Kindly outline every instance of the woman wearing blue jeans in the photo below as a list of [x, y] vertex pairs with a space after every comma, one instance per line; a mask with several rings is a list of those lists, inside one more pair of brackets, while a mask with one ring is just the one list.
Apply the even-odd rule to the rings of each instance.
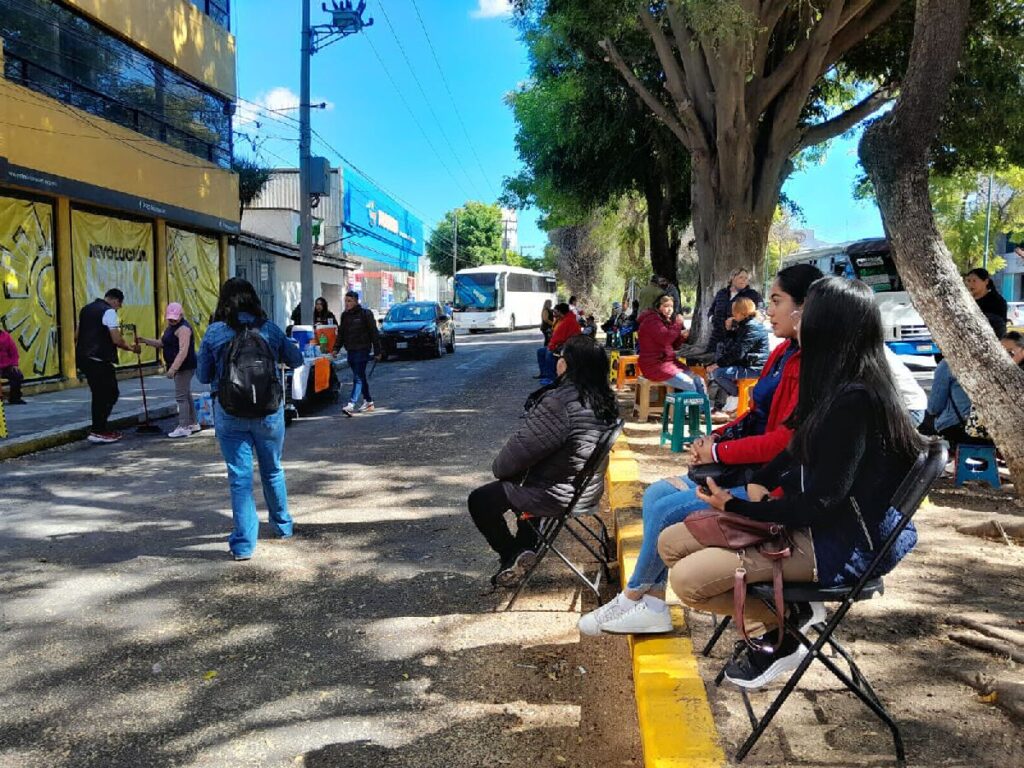
[[254, 552], [258, 535], [259, 519], [256, 511], [252, 485], [253, 457], [258, 458], [263, 494], [268, 506], [271, 529], [282, 538], [289, 538], [293, 532], [293, 522], [289, 513], [285, 475], [280, 461], [285, 433], [283, 402], [276, 412], [264, 417], [240, 417], [227, 413], [215, 399], [228, 347], [238, 330], [246, 326], [256, 328], [268, 344], [276, 362], [295, 368], [304, 363], [298, 347], [290, 342], [280, 328], [267, 319], [252, 285], [242, 278], [230, 278], [222, 287], [213, 323], [208, 328], [199, 350], [197, 374], [200, 382], [210, 384], [215, 402], [215, 426], [217, 439], [227, 466], [234, 526], [228, 541], [230, 551], [236, 561], [250, 560]]

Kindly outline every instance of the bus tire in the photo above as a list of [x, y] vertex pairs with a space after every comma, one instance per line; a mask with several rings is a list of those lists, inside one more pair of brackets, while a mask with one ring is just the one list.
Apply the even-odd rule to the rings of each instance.
[[480, 329], [475, 328], [471, 328], [469, 329], [468, 330], [469, 334], [474, 335], [479, 333]]

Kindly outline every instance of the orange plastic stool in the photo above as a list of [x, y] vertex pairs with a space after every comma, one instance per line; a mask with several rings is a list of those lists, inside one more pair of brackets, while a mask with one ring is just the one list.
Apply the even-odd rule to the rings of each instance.
[[738, 404], [736, 414], [737, 418], [741, 417], [750, 411], [753, 405], [752, 398], [752, 390], [759, 380], [755, 378], [745, 378], [737, 380], [738, 394]]
[[701, 365], [694, 364], [687, 366], [691, 374], [695, 376], [699, 376], [701, 378], [707, 383], [708, 375], [707, 377], [706, 367]]
[[[624, 384], [632, 384], [636, 382], [638, 375], [638, 355], [620, 355], [618, 361], [618, 365], [616, 381], [616, 390], [622, 390]], [[632, 367], [632, 372], [630, 375], [626, 370]]]

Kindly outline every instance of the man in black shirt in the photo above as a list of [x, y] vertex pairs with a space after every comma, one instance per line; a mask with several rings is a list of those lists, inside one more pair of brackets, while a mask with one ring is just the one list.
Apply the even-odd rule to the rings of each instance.
[[76, 364], [87, 380], [92, 398], [91, 409], [92, 423], [87, 440], [94, 443], [112, 443], [124, 438], [122, 433], [110, 430], [108, 420], [119, 395], [115, 366], [117, 362], [117, 348], [139, 353], [140, 344], [129, 345], [122, 336], [116, 312], [123, 305], [124, 293], [116, 288], [107, 291], [104, 298], [95, 300], [81, 309], [75, 334], [76, 346]]
[[349, 403], [341, 409], [349, 417], [356, 412], [361, 397], [365, 400], [358, 410], [362, 412], [373, 412], [374, 406], [366, 371], [371, 354], [379, 357], [381, 350], [381, 343], [378, 328], [372, 311], [360, 305], [358, 293], [350, 290], [345, 294], [344, 303], [345, 309], [339, 320], [337, 335], [332, 352], [336, 355], [343, 346], [346, 350], [348, 363], [353, 373], [353, 387]]

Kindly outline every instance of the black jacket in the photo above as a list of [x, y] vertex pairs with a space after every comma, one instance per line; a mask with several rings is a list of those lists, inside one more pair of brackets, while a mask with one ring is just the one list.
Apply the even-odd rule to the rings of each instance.
[[767, 329], [753, 317], [736, 324], [732, 330], [726, 331], [724, 340], [717, 345], [715, 363], [720, 366], [740, 366], [748, 368], [761, 369], [766, 363], [769, 353], [769, 339]]
[[371, 311], [359, 305], [343, 312], [338, 327], [337, 335], [333, 350], [337, 352], [343, 347], [349, 352], [373, 349], [375, 355], [379, 355], [381, 347], [380, 337], [375, 317]]
[[[568, 382], [560, 384], [542, 396], [527, 414], [523, 423], [507, 441], [493, 462], [492, 470], [495, 477], [505, 481], [503, 485], [513, 510], [551, 517], [564, 512], [574, 493], [573, 482], [600, 440], [612, 426], [598, 419], [592, 411], [581, 403], [575, 386]], [[595, 507], [602, 496], [605, 462], [597, 471], [577, 505], [579, 510]]]
[[1008, 308], [1005, 298], [995, 290], [991, 290], [980, 299], [975, 301], [992, 327], [998, 338], [1002, 338], [1006, 333]]
[[762, 308], [763, 302], [761, 295], [755, 290], [749, 286], [740, 291], [734, 297], [730, 296], [731, 290], [728, 285], [716, 294], [707, 315], [712, 319], [711, 334], [707, 350], [713, 352], [717, 349], [717, 344], [724, 339], [725, 331], [725, 320], [732, 315], [732, 303], [736, 298], [745, 297], [751, 299], [758, 309]]

